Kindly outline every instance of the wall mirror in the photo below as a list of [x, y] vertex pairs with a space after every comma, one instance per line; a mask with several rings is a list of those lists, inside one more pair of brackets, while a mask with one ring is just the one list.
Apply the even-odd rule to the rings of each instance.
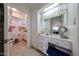
[[55, 3], [57, 4], [50, 4], [46, 6], [39, 11], [39, 15], [37, 16], [40, 16], [38, 20], [39, 22], [38, 26], [39, 24], [41, 25], [39, 26], [38, 27], [38, 31], [41, 33], [49, 35], [47, 34], [55, 34], [59, 35], [59, 27], [64, 26], [67, 28], [68, 28], [68, 11], [67, 4], [59, 3], [60, 4]]

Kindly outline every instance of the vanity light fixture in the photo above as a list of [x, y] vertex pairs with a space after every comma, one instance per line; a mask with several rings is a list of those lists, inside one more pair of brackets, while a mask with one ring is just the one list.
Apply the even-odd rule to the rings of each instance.
[[59, 4], [57, 3], [55, 3], [49, 6], [49, 7], [44, 9], [43, 11], [46, 11], [52, 8], [53, 8]]
[[54, 8], [47, 11], [48, 12], [43, 13], [43, 16], [51, 15], [52, 14], [58, 10], [58, 8]]
[[[56, 6], [60, 4], [56, 3], [53, 3], [55, 4], [52, 4], [43, 10], [44, 11], [43, 16], [46, 16], [51, 14], [58, 10], [58, 7], [57, 7]], [[55, 9], [54, 7], [55, 7], [56, 7]]]

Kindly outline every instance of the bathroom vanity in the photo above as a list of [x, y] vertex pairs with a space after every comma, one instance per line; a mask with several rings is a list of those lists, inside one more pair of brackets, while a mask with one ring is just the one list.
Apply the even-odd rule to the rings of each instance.
[[[64, 52], [70, 55], [72, 55], [72, 41], [69, 37], [68, 21], [68, 4], [65, 4], [61, 3], [59, 4], [49, 4], [38, 11], [38, 17], [37, 26], [37, 30], [38, 34], [37, 35], [36, 48], [42, 52], [47, 55], [49, 55], [47, 52], [49, 48], [49, 43], [55, 47], [55, 48]], [[63, 33], [60, 33], [59, 29], [60, 31], [60, 27], [64, 26], [62, 27], [65, 27], [61, 29], [61, 32]], [[62, 32], [63, 31], [65, 32]]]
[[60, 50], [65, 52], [71, 55], [72, 55], [72, 41], [68, 39], [63, 39], [58, 36], [57, 38], [57, 36], [53, 36], [52, 34], [52, 36], [43, 34], [39, 34], [38, 37], [37, 45], [37, 49], [38, 49], [44, 53], [44, 54], [48, 55], [47, 52], [48, 47], [48, 43], [50, 43], [64, 48], [62, 49], [59, 48]]

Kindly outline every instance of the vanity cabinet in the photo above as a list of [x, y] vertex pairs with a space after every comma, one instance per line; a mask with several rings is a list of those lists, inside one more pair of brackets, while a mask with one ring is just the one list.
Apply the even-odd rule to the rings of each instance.
[[42, 38], [39, 34], [37, 37], [38, 42], [37, 40], [37, 50], [38, 48], [41, 52], [42, 48], [41, 50], [42, 46], [42, 42], [43, 44]]
[[37, 49], [39, 50], [45, 54], [48, 54], [46, 53], [48, 46], [48, 41], [46, 40], [47, 38], [43, 36], [39, 35], [38, 34], [38, 38]]
[[72, 44], [71, 41], [65, 41], [68, 39], [61, 39], [55, 38], [51, 38], [47, 41], [49, 42], [62, 47], [70, 50], [72, 49], [72, 45], [70, 44]]
[[47, 35], [41, 34], [39, 36], [38, 34], [37, 45], [37, 49], [44, 53], [44, 54], [48, 55], [47, 52], [48, 47], [48, 43], [50, 43], [64, 48], [65, 49], [69, 50], [67, 51], [63, 50], [62, 51], [69, 53], [68, 51], [72, 52], [70, 51], [72, 51], [72, 45], [71, 41], [66, 41], [69, 39], [62, 39], [55, 37]]
[[48, 54], [46, 52], [48, 48], [48, 42], [46, 37], [42, 36], [43, 43], [42, 44], [42, 52], [46, 54]]

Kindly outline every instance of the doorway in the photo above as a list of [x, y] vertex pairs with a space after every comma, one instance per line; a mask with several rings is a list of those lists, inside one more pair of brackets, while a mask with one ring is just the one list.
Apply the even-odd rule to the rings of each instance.
[[27, 47], [28, 38], [27, 33], [27, 16], [28, 18], [27, 14], [26, 14], [15, 8], [8, 6], [8, 35], [9, 49], [9, 55], [14, 55], [19, 53]]

